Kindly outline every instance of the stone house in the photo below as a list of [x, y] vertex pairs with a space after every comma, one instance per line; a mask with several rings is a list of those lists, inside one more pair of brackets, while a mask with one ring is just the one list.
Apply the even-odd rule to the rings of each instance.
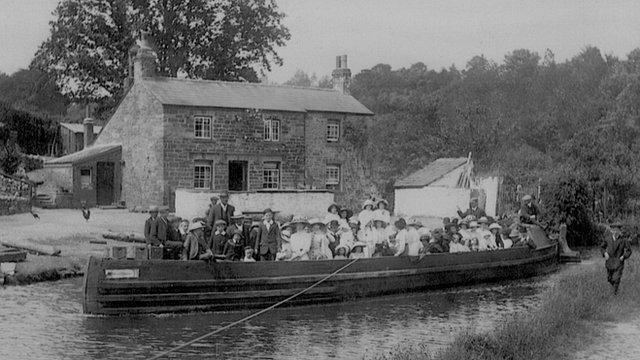
[[349, 123], [366, 121], [373, 113], [348, 94], [350, 75], [345, 56], [337, 57], [337, 69], [333, 71], [334, 89], [303, 88], [246, 83], [155, 77], [155, 52], [144, 41], [132, 51], [130, 88], [113, 115], [103, 128], [93, 145], [79, 152], [50, 161], [44, 166], [68, 177], [65, 182], [71, 189], [76, 207], [83, 199], [90, 205], [105, 205], [124, 202], [130, 208], [164, 203], [174, 208], [176, 189], [187, 189], [194, 192], [213, 193], [223, 190], [234, 192], [252, 192], [323, 189], [332, 193], [339, 202], [366, 182], [365, 174], [350, 144], [344, 140], [344, 132]]

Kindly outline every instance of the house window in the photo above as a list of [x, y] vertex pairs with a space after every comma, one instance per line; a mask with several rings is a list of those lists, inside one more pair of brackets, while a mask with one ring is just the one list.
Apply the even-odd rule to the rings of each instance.
[[195, 138], [206, 139], [211, 139], [211, 117], [200, 116], [196, 116], [194, 119], [194, 134]]
[[84, 169], [80, 169], [80, 184], [82, 189], [90, 189], [92, 188], [91, 177], [91, 169], [89, 168], [82, 168]]
[[210, 163], [197, 163], [194, 167], [194, 189], [211, 189], [212, 179], [212, 167]]
[[337, 120], [329, 120], [327, 123], [326, 137], [328, 142], [336, 142], [339, 140], [340, 134], [340, 122]]
[[279, 141], [280, 135], [280, 121], [276, 119], [268, 119], [264, 121], [264, 141], [272, 141], [276, 142]]
[[280, 189], [280, 162], [263, 162], [263, 189]]
[[326, 182], [326, 188], [332, 190], [339, 190], [340, 186], [340, 165], [326, 165], [326, 172], [325, 176]]

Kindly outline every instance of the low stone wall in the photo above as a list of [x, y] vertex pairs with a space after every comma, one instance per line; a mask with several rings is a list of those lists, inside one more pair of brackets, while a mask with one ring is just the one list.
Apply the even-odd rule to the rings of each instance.
[[0, 216], [5, 215], [9, 215], [21, 213], [25, 213], [30, 211], [30, 207], [29, 200], [23, 197], [0, 196]]
[[[330, 204], [334, 202], [334, 195], [331, 191], [321, 190], [279, 190], [275, 191], [237, 192], [230, 193], [229, 202], [238, 210], [245, 212], [259, 212], [269, 207], [281, 215], [300, 215], [309, 217], [324, 216]], [[219, 192], [199, 192], [188, 189], [176, 189], [175, 194], [175, 214], [180, 217], [190, 219], [204, 215], [210, 203], [210, 196], [219, 196]]]

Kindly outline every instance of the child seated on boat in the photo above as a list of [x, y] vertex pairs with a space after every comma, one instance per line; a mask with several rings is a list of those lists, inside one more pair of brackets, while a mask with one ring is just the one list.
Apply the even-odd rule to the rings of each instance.
[[338, 205], [334, 203], [329, 206], [327, 210], [327, 213], [324, 218], [324, 223], [327, 224], [332, 220], [340, 221], [340, 217], [339, 213], [340, 209]]
[[489, 227], [490, 232], [492, 233], [494, 242], [497, 248], [504, 248], [504, 243], [502, 239], [501, 233], [502, 227], [497, 223], [492, 223]]
[[214, 225], [214, 229], [211, 236], [210, 245], [211, 249], [215, 255], [223, 254], [224, 246], [227, 240], [228, 236], [226, 232], [227, 225], [225, 220], [220, 219], [215, 221]]
[[468, 252], [471, 250], [466, 245], [462, 243], [462, 239], [460, 235], [461, 234], [455, 233], [452, 236], [452, 240], [450, 244], [450, 247], [449, 252], [451, 253], [464, 252]]
[[309, 228], [310, 224], [305, 218], [301, 217], [294, 217], [291, 222], [294, 227], [295, 225], [295, 232], [291, 235], [290, 240], [290, 247], [292, 251], [292, 255], [290, 259], [295, 261], [302, 260], [309, 260], [309, 250], [310, 252], [312, 234], [310, 233]]
[[407, 235], [408, 233], [406, 227], [406, 222], [403, 218], [399, 218], [394, 224], [397, 231], [396, 236], [395, 234], [394, 241], [390, 245], [394, 252], [394, 256], [406, 255]]
[[250, 246], [246, 246], [244, 249], [244, 256], [241, 261], [244, 262], [254, 262], [256, 261], [253, 256], [253, 248]]
[[340, 244], [335, 248], [336, 254], [333, 258], [336, 259], [348, 259], [349, 247], [343, 244]]
[[286, 223], [281, 226], [281, 233], [280, 233], [282, 241], [281, 244], [281, 248], [276, 255], [276, 260], [289, 260], [293, 255], [293, 251], [291, 247], [290, 239], [292, 234], [293, 226], [291, 223]]
[[358, 258], [366, 258], [371, 257], [366, 252], [367, 247], [365, 243], [361, 242], [355, 242], [353, 246], [349, 255], [349, 258], [353, 259]]
[[312, 227], [312, 236], [310, 249], [309, 254], [309, 258], [312, 260], [319, 260], [330, 259], [334, 257], [329, 247], [329, 244], [331, 241], [326, 232], [326, 226], [321, 219], [314, 219], [309, 222]]
[[222, 254], [224, 255], [226, 260], [236, 261], [240, 260], [243, 256], [243, 246], [241, 242], [242, 235], [240, 231], [234, 231], [233, 235], [227, 241], [224, 246]]

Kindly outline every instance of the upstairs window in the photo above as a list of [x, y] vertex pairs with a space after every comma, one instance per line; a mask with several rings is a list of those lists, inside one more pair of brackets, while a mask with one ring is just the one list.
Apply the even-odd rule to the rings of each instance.
[[280, 121], [276, 119], [268, 119], [264, 121], [264, 141], [270, 141], [275, 142], [279, 141], [280, 137]]
[[327, 165], [326, 168], [325, 178], [326, 188], [332, 190], [339, 190], [340, 186], [340, 165]]
[[280, 189], [280, 162], [263, 162], [263, 189]]
[[200, 116], [196, 116], [194, 119], [194, 134], [195, 138], [204, 139], [211, 139], [211, 117]]
[[336, 142], [339, 140], [340, 134], [340, 122], [337, 120], [328, 120], [327, 125], [326, 134], [327, 142]]
[[210, 163], [202, 162], [204, 163], [197, 163], [194, 167], [194, 189], [211, 189], [212, 177], [212, 167]]

